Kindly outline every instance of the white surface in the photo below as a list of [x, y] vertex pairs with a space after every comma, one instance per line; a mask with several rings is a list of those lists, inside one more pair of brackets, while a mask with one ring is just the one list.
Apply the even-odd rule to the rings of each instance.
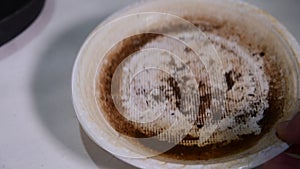
[[[88, 34], [99, 23], [111, 13], [130, 3], [136, 2], [136, 0], [47, 0], [45, 8], [36, 22], [22, 34], [4, 46], [0, 47], [0, 162], [0, 169], [33, 169], [42, 168], [49, 169], [114, 168], [134, 168], [118, 160], [108, 153], [98, 147], [81, 131], [74, 112], [72, 104], [70, 87], [72, 66], [78, 51]], [[268, 11], [282, 22], [300, 42], [300, 0], [247, 0]]]

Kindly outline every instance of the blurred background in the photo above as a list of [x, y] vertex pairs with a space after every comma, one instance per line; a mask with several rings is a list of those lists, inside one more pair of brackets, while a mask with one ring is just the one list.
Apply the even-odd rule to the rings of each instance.
[[[92, 169], [135, 168], [114, 157], [94, 144], [81, 129], [78, 122], [72, 105], [71, 92], [71, 77], [72, 67], [78, 51], [89, 33], [102, 21], [112, 13], [128, 5], [140, 1], [134, 0], [48, 0], [44, 2], [37, 0], [28, 0], [15, 4], [11, 0], [7, 2], [13, 7], [11, 11], [7, 10], [1, 4], [0, 21], [0, 127], [0, 169], [37, 169], [41, 168], [50, 169], [80, 169], [85, 168]], [[300, 0], [244, 0], [269, 12], [285, 25], [292, 34], [300, 41]], [[15, 19], [7, 20], [6, 16], [14, 13]], [[32, 1], [37, 5], [29, 6], [23, 5]], [[8, 22], [10, 27], [2, 26]]]

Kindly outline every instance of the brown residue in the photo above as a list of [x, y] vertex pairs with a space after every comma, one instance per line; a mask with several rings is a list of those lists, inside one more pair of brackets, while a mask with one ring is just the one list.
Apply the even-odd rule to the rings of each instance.
[[[187, 146], [179, 145], [174, 146], [172, 149], [160, 155], [171, 159], [192, 160], [207, 160], [226, 156], [241, 152], [249, 148], [254, 145], [272, 128], [274, 124], [282, 115], [284, 99], [276, 99], [280, 96], [284, 96], [284, 84], [282, 75], [279, 71], [279, 66], [270, 58], [273, 53], [265, 44], [254, 45], [255, 43], [251, 42], [251, 37], [244, 36], [240, 36], [241, 40], [236, 43], [249, 49], [249, 51], [263, 51], [250, 57], [257, 57], [257, 55], [264, 58], [265, 65], [264, 66], [265, 73], [270, 76], [270, 79], [276, 79], [276, 84], [274, 81], [270, 81], [268, 100], [269, 108], [264, 111], [264, 118], [258, 123], [262, 128], [261, 134], [257, 135], [252, 134], [240, 136], [239, 140], [228, 142], [223, 142], [216, 144], [211, 144], [203, 147], [199, 147], [196, 145]], [[129, 136], [137, 138], [144, 138], [153, 136], [158, 133], [143, 134], [145, 133], [140, 131], [143, 129], [136, 128], [133, 122], [129, 121], [118, 112], [114, 105], [110, 91], [111, 91], [111, 82], [113, 74], [120, 63], [128, 56], [142, 48], [146, 44], [162, 35], [148, 33], [133, 36], [122, 41], [112, 48], [111, 52], [106, 55], [109, 64], [104, 64], [100, 66], [100, 72], [105, 72], [99, 74], [97, 85], [99, 92], [98, 100], [101, 109], [105, 117], [116, 131]], [[239, 32], [228, 22], [222, 21], [222, 22], [208, 18], [184, 17], [188, 20], [192, 22], [204, 32], [217, 32], [218, 35], [225, 38], [229, 35], [235, 35]], [[198, 88], [200, 95], [200, 104], [198, 116], [195, 125], [198, 128], [202, 128], [205, 124], [205, 110], [210, 107], [211, 99], [210, 89], [207, 85], [209, 79], [200, 79]], [[168, 85], [170, 85], [175, 94], [177, 108], [180, 108], [180, 90], [174, 79], [168, 79]], [[235, 80], [239, 78], [242, 75], [235, 75], [231, 70], [225, 74], [228, 90], [231, 90], [235, 83]], [[243, 123], [246, 116], [253, 116], [257, 112], [252, 112], [252, 114], [238, 116], [236, 119], [239, 123]], [[194, 140], [198, 138], [187, 135], [183, 140]], [[186, 48], [184, 52], [190, 52], [190, 48]], [[156, 149], [153, 145], [150, 149]], [[142, 144], [144, 143], [138, 142], [136, 144]], [[170, 144], [172, 143], [165, 142], [165, 144]]]

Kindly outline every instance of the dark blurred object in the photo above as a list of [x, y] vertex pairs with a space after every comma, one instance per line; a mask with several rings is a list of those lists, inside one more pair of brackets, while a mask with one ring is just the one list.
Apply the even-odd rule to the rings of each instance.
[[0, 0], [0, 46], [12, 39], [18, 35], [28, 27], [37, 17], [41, 11], [44, 5], [45, 0]]

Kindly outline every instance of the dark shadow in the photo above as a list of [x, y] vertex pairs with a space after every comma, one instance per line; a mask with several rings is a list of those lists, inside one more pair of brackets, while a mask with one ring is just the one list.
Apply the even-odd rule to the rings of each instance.
[[[118, 160], [110, 154], [98, 147], [84, 135], [81, 140], [80, 128], [72, 105], [71, 88], [71, 77], [73, 64], [80, 48], [88, 35], [104, 18], [95, 18], [97, 19], [86, 20], [79, 24], [71, 27], [70, 29], [62, 30], [60, 34], [58, 34], [50, 44], [48, 49], [44, 52], [39, 61], [35, 70], [35, 74], [33, 78], [32, 87], [32, 94], [34, 98], [36, 108], [38, 113], [37, 116], [45, 128], [57, 142], [69, 151], [77, 155], [83, 160], [87, 158], [86, 149], [90, 156], [95, 162], [99, 166], [107, 168], [132, 168], [132, 167]], [[85, 142], [83, 146], [82, 140]]]
[[5, 44], [1, 46], [0, 47], [0, 60], [5, 58], [11, 55], [15, 52], [20, 50], [30, 43], [35, 37], [39, 36], [48, 24], [53, 14], [55, 4], [55, 0], [45, 0], [45, 3], [43, 8], [41, 12], [34, 22], [27, 28], [21, 33], [16, 37], [12, 39]]
[[82, 140], [85, 147], [89, 155], [96, 165], [100, 168], [120, 168], [135, 169], [135, 167], [128, 164], [122, 161], [117, 159], [117, 158], [110, 154], [106, 151], [101, 148], [89, 138], [82, 128], [80, 128]]

